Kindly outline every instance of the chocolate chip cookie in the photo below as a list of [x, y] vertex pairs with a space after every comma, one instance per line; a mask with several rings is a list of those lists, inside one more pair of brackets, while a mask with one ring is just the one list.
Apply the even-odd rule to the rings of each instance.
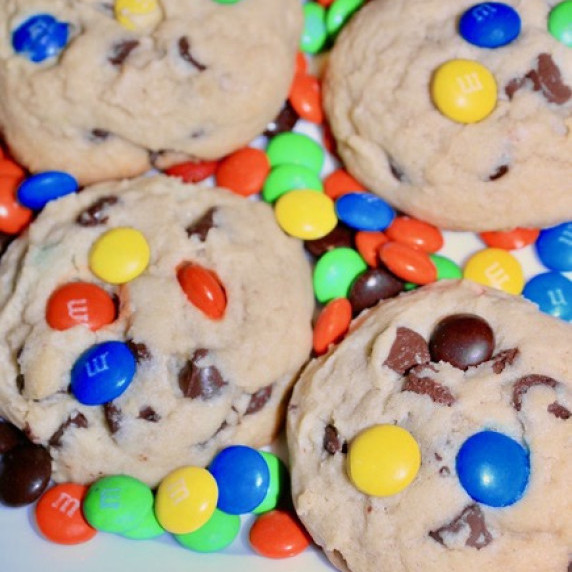
[[[552, 10], [559, 2], [534, 0], [525, 3], [508, 0], [520, 23], [520, 32], [513, 41], [495, 48], [476, 45], [463, 36], [458, 22], [475, 2], [467, 0], [444, 2], [440, 0], [406, 0], [402, 2], [380, 0], [366, 4], [353, 18], [339, 36], [328, 63], [324, 86], [324, 103], [339, 152], [350, 172], [369, 188], [401, 210], [444, 228], [475, 231], [548, 226], [571, 219], [572, 209], [572, 50], [556, 32], [548, 30]], [[497, 25], [495, 3], [482, 3], [474, 18], [476, 25], [492, 29], [491, 35], [503, 36], [504, 21]], [[469, 123], [441, 111], [440, 100], [479, 112]], [[440, 98], [434, 94], [442, 66], [453, 62], [457, 67], [441, 85]], [[480, 105], [491, 106], [491, 113], [480, 116]]]
[[0, 348], [0, 414], [21, 428], [36, 443], [47, 446], [52, 457], [55, 479], [88, 482], [103, 474], [130, 474], [152, 484], [179, 465], [205, 465], [221, 447], [233, 442], [261, 446], [268, 443], [282, 426], [285, 400], [294, 378], [311, 351], [311, 320], [314, 304], [310, 268], [300, 242], [281, 232], [268, 205], [245, 200], [223, 189], [195, 187], [161, 175], [113, 183], [102, 183], [48, 204], [26, 234], [13, 241], [0, 263], [0, 330], [3, 342]]
[[[571, 325], [541, 313], [528, 301], [466, 281], [442, 281], [385, 302], [359, 316], [347, 337], [329, 353], [309, 363], [297, 383], [288, 409], [287, 434], [291, 463], [293, 498], [297, 513], [325, 554], [340, 570], [356, 572], [468, 571], [503, 570], [567, 572], [572, 541], [570, 478], [571, 471], [572, 419]], [[379, 436], [389, 435], [382, 447]]]
[[0, 128], [15, 157], [33, 171], [57, 169], [70, 172], [84, 183], [138, 175], [156, 164], [162, 167], [189, 158], [216, 159], [254, 139], [278, 113], [289, 91], [302, 24], [300, 0], [242, 0], [227, 4], [212, 0], [150, 0], [143, 2], [80, 0], [19, 0], [0, 4]]

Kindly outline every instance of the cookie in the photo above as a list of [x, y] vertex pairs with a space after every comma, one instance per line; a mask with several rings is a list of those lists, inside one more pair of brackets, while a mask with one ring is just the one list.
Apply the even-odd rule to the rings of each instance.
[[47, 446], [53, 459], [54, 479], [86, 483], [103, 474], [130, 474], [153, 485], [172, 468], [184, 465], [205, 465], [221, 447], [237, 442], [257, 447], [268, 443], [282, 426], [285, 401], [294, 378], [311, 351], [311, 321], [314, 304], [310, 267], [300, 242], [282, 233], [270, 208], [266, 203], [248, 201], [223, 189], [196, 187], [159, 175], [115, 183], [102, 183], [48, 204], [26, 233], [12, 243], [0, 263], [0, 333], [4, 342], [0, 348], [0, 414], [24, 430], [33, 441]]
[[[572, 547], [570, 478], [572, 435], [572, 325], [539, 312], [531, 302], [467, 281], [441, 281], [385, 302], [359, 316], [348, 336], [327, 354], [309, 363], [296, 385], [288, 410], [287, 435], [291, 464], [293, 500], [297, 513], [315, 540], [339, 569], [352, 572], [459, 571], [504, 570], [566, 572]], [[393, 454], [384, 458], [383, 453], [395, 446]]]
[[146, 2], [78, 0], [18, 0], [0, 5], [0, 127], [14, 156], [33, 171], [61, 170], [73, 173], [83, 184], [144, 173], [152, 165], [166, 166], [184, 159], [217, 159], [251, 141], [275, 118], [288, 95], [303, 19], [299, 0], [240, 0], [232, 3], [213, 0], [150, 0]]
[[[339, 152], [349, 171], [368, 188], [404, 212], [446, 229], [478, 231], [550, 226], [572, 218], [572, 184], [569, 175], [572, 169], [572, 50], [548, 31], [549, 12], [557, 3], [544, 0], [505, 3], [516, 11], [521, 33], [512, 42], [495, 48], [481, 47], [466, 40], [459, 31], [459, 21], [474, 1], [408, 0], [401, 2], [378, 0], [365, 5], [342, 31], [333, 49], [325, 72], [324, 105]], [[485, 3], [472, 19], [499, 36], [505, 37], [504, 21], [497, 28], [495, 3]], [[472, 122], [441, 112], [445, 98], [445, 111], [456, 104], [482, 114], [492, 107], [489, 115], [473, 117]], [[450, 74], [437, 73], [449, 68]]]

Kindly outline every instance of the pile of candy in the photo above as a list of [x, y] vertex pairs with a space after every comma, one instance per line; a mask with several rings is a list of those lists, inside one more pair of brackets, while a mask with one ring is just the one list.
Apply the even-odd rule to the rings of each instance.
[[[225, 187], [246, 198], [257, 198], [273, 205], [278, 223], [285, 232], [304, 241], [314, 265], [314, 291], [320, 310], [314, 327], [314, 353], [323, 354], [347, 333], [352, 318], [380, 300], [440, 279], [464, 277], [533, 300], [544, 312], [572, 322], [572, 221], [545, 230], [520, 228], [504, 232], [484, 232], [477, 236], [482, 247], [462, 262], [444, 255], [448, 234], [427, 223], [395, 212], [385, 201], [369, 192], [340, 166], [321, 106], [320, 79], [309, 71], [305, 54], [315, 55], [327, 50], [343, 25], [365, 0], [321, 0], [304, 4], [305, 24], [295, 76], [286, 106], [261, 139], [219, 161], [187, 162], [167, 169], [165, 173], [195, 184], [204, 180]], [[0, 474], [0, 500], [11, 507], [37, 502], [35, 512], [39, 531], [55, 543], [68, 544], [88, 541], [100, 530], [142, 540], [171, 532], [180, 544], [199, 553], [221, 550], [235, 539], [241, 527], [241, 514], [259, 514], [249, 533], [255, 552], [276, 558], [294, 555], [306, 548], [310, 541], [287, 505], [287, 469], [276, 455], [239, 446], [222, 450], [208, 468], [184, 467], [166, 476], [155, 492], [129, 476], [107, 476], [88, 487], [65, 482], [48, 489], [51, 473], [49, 456], [43, 448], [30, 443], [12, 425], [0, 422], [0, 452], [3, 456]], [[517, 501], [527, 481], [527, 456], [503, 435], [482, 432], [469, 439], [459, 452], [456, 472], [470, 496], [495, 507]], [[3, 154], [0, 158], [0, 229], [5, 241], [23, 231], [45, 203], [79, 190], [76, 180], [65, 172], [46, 172], [30, 176]], [[452, 61], [440, 68], [431, 87], [434, 104], [455, 121], [479, 121], [490, 112], [496, 100], [496, 87], [489, 71], [475, 68], [476, 62]], [[400, 429], [377, 425], [356, 439], [349, 451], [348, 470], [354, 484], [368, 494], [380, 494], [376, 487], [384, 484], [360, 463], [361, 452], [396, 447], [404, 452], [407, 478], [398, 486], [405, 486], [414, 478], [420, 462], [418, 447], [409, 434], [387, 434]], [[486, 3], [490, 16], [483, 27], [479, 25], [484, 5], [475, 6], [460, 19], [460, 32], [467, 41], [486, 47], [503, 46], [518, 36], [521, 22], [513, 9], [501, 3]], [[91, 258], [93, 273], [114, 284], [128, 279], [119, 265], [109, 264], [110, 254], [117, 251], [117, 242], [132, 245], [138, 261], [130, 272], [138, 273], [146, 265], [145, 238], [134, 229], [115, 229], [102, 237]], [[115, 318], [114, 302], [105, 292], [78, 290], [90, 285], [65, 285], [51, 297], [45, 317], [53, 328], [64, 329], [76, 324], [61, 307], [76, 297], [93, 299], [95, 323], [86, 324], [94, 330]], [[224, 288], [207, 269], [183, 265], [178, 270], [178, 280], [190, 301], [215, 320], [225, 312]], [[483, 482], [477, 474], [484, 452], [494, 450], [501, 470], [510, 456], [515, 459], [511, 493], [498, 500], [479, 490]], [[489, 88], [486, 101], [477, 105], [477, 115], [455, 115], [459, 100], [450, 90], [451, 77], [475, 73]], [[67, 26], [45, 19], [40, 22], [28, 22], [14, 34], [15, 50], [29, 53], [30, 33], [38, 26], [48, 29], [53, 41], [40, 54], [35, 47], [29, 58], [39, 62], [60, 50], [67, 40]], [[560, 41], [571, 47], [570, 25], [572, 1], [559, 2], [550, 13], [549, 30]], [[514, 251], [532, 249], [537, 262], [545, 268], [528, 280]], [[84, 404], [94, 402], [91, 393], [83, 387], [81, 375], [72, 376], [72, 390]], [[209, 294], [197, 300], [195, 284], [200, 283]], [[122, 371], [134, 367], [132, 353], [127, 349], [129, 363]], [[96, 397], [100, 403], [113, 398], [115, 394]], [[451, 241], [463, 236], [459, 233], [450, 235]], [[387, 486], [395, 493], [395, 482]]]
[[249, 526], [249, 539], [252, 549], [259, 554], [272, 558], [284, 558], [293, 556], [308, 548], [311, 540], [295, 516], [289, 502], [289, 476], [285, 463], [276, 454], [238, 445], [221, 450], [207, 468], [187, 466], [176, 469], [164, 477], [155, 491], [139, 480], [126, 475], [105, 476], [88, 486], [74, 483], [60, 483], [50, 487], [51, 459], [44, 448], [33, 444], [11, 424], [0, 420], [0, 455], [2, 462], [0, 477], [0, 501], [7, 506], [24, 506], [35, 502], [34, 515], [38, 529], [45, 538], [55, 543], [67, 545], [84, 543], [92, 539], [98, 531], [117, 534], [131, 539], [146, 540], [170, 533], [180, 545], [197, 552], [214, 552], [222, 550], [234, 541], [242, 528], [241, 516], [252, 513], [257, 516]]

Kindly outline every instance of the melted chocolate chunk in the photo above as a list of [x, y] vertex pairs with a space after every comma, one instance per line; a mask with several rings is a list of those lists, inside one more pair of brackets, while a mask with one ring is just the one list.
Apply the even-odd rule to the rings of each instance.
[[190, 64], [198, 70], [203, 71], [207, 69], [205, 65], [196, 60], [193, 56], [191, 52], [190, 43], [188, 37], [184, 36], [179, 38], [178, 43], [178, 48], [180, 57], [185, 61]]
[[147, 406], [140, 410], [138, 418], [146, 421], [155, 423], [159, 421], [161, 417], [151, 406]]
[[333, 455], [339, 452], [343, 453], [347, 453], [347, 443], [342, 441], [339, 436], [339, 434], [335, 426], [329, 423], [325, 428], [324, 434], [323, 445], [324, 449], [331, 455]]
[[79, 213], [76, 219], [76, 223], [82, 226], [88, 227], [100, 225], [107, 223], [108, 219], [107, 211], [110, 206], [114, 205], [118, 202], [118, 198], [115, 196], [106, 196], [97, 200], [85, 210]]
[[130, 339], [126, 340], [126, 344], [134, 356], [137, 363], [147, 360], [151, 359], [151, 353], [145, 343], [137, 343]]
[[111, 52], [108, 56], [108, 60], [112, 65], [119, 66], [125, 61], [133, 50], [139, 45], [139, 40], [129, 39], [128, 40], [124, 40], [117, 43], [112, 46]]
[[267, 138], [271, 138], [281, 133], [288, 132], [292, 130], [296, 124], [299, 118], [297, 113], [288, 100], [287, 99], [276, 118], [270, 123], [268, 125], [263, 133]]
[[509, 166], [505, 164], [498, 166], [497, 170], [490, 175], [489, 178], [490, 181], [494, 181], [499, 179], [501, 178], [509, 172]]
[[63, 436], [65, 431], [71, 426], [82, 428], [88, 428], [88, 423], [87, 418], [81, 413], [75, 413], [68, 418], [58, 429], [52, 436], [49, 440], [49, 445], [53, 447], [57, 447], [61, 446], [61, 440]]
[[511, 348], [500, 352], [492, 357], [492, 368], [494, 373], [498, 374], [502, 373], [507, 366], [511, 366], [516, 358], [519, 354], [518, 348]]
[[217, 210], [214, 208], [210, 208], [197, 220], [187, 227], [186, 230], [188, 237], [196, 236], [203, 242], [206, 240], [209, 230], [215, 226], [214, 221], [214, 214]]
[[272, 394], [272, 385], [264, 387], [259, 390], [251, 395], [250, 401], [245, 412], [245, 415], [253, 414], [261, 410], [266, 404], [269, 400]]
[[494, 347], [494, 334], [489, 324], [482, 318], [473, 314], [452, 314], [440, 320], [433, 330], [429, 342], [429, 348], [432, 360], [436, 362], [443, 361], [449, 363], [455, 367], [464, 370], [490, 360]]
[[554, 415], [557, 419], [568, 420], [572, 416], [572, 412], [564, 406], [555, 401], [551, 404], [548, 405], [547, 410], [550, 414]]
[[354, 244], [354, 231], [342, 223], [338, 223], [334, 229], [330, 233], [318, 239], [310, 240], [306, 240], [304, 243], [306, 250], [312, 255], [318, 258], [327, 252], [335, 248], [345, 247], [352, 248]]
[[429, 532], [429, 536], [437, 542], [447, 547], [446, 541], [448, 536], [452, 535], [456, 536], [462, 534], [468, 535], [465, 541], [465, 546], [479, 549], [483, 548], [492, 542], [493, 538], [486, 525], [484, 515], [479, 505], [473, 504], [468, 506], [455, 518], [449, 523], [438, 529]]
[[516, 91], [524, 87], [531, 87], [533, 91], [540, 91], [549, 103], [564, 104], [572, 97], [572, 89], [562, 81], [560, 69], [554, 61], [551, 55], [546, 53], [541, 53], [538, 57], [535, 69], [530, 70], [524, 77], [512, 79], [505, 87], [505, 92], [511, 100]]
[[430, 356], [427, 342], [420, 334], [406, 327], [398, 327], [396, 331], [396, 336], [391, 348], [388, 357], [383, 364], [402, 375], [414, 366], [426, 364], [430, 361]]
[[426, 375], [421, 375], [421, 372], [427, 369], [422, 366], [415, 366], [408, 372], [406, 381], [403, 383], [402, 391], [410, 391], [419, 394], [429, 396], [434, 403], [443, 404], [450, 407], [456, 400], [450, 390], [445, 386]]
[[530, 388], [537, 385], [544, 385], [554, 389], [558, 383], [555, 379], [547, 376], [535, 374], [532, 374], [522, 377], [515, 382], [513, 386], [513, 395], [512, 404], [516, 411], [520, 411], [522, 406], [522, 401], [523, 397]]
[[106, 421], [109, 429], [112, 434], [116, 433], [119, 429], [121, 424], [122, 418], [122, 410], [117, 406], [111, 402], [103, 404], [103, 410]]
[[213, 398], [220, 394], [223, 387], [228, 384], [223, 379], [218, 369], [214, 366], [200, 367], [197, 363], [208, 354], [208, 350], [204, 349], [200, 349], [195, 351], [192, 359], [187, 362], [180, 371], [178, 376], [179, 386], [184, 396], [192, 399], [199, 398], [203, 400], [208, 400]]
[[383, 299], [394, 297], [402, 291], [405, 283], [383, 268], [369, 268], [355, 279], [351, 286], [348, 297], [352, 308], [352, 312], [354, 316], [358, 314], [365, 309], [373, 306]]

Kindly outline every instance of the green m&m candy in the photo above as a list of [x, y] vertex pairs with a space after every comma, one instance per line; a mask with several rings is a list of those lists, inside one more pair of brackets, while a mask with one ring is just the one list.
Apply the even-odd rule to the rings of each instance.
[[220, 551], [232, 543], [238, 534], [241, 524], [241, 520], [239, 515], [225, 513], [217, 508], [206, 523], [196, 530], [190, 533], [184, 534], [175, 534], [174, 537], [181, 545], [193, 551], [207, 553]]

